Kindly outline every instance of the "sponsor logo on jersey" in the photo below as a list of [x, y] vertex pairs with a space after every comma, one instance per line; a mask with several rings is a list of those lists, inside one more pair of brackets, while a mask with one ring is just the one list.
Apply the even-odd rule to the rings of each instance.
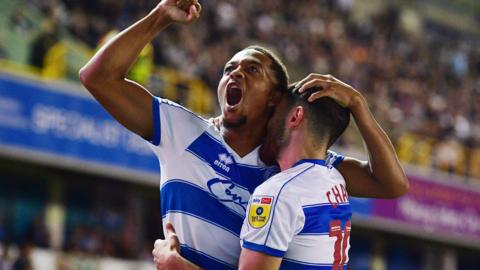
[[214, 163], [216, 166], [227, 172], [229, 172], [231, 167], [227, 166], [233, 164], [233, 160], [232, 157], [227, 154], [223, 153], [218, 155], [218, 159], [215, 160]]
[[245, 216], [246, 208], [248, 204], [248, 200], [250, 196], [249, 190], [237, 185], [233, 182], [229, 180], [215, 179], [210, 179], [207, 183], [209, 190], [218, 200], [231, 209], [239, 214], [244, 217]]
[[271, 204], [272, 200], [272, 198], [270, 197], [265, 197], [263, 198], [262, 198], [260, 202], [262, 203], [260, 204]]
[[248, 218], [250, 226], [257, 229], [261, 228], [266, 225], [269, 219], [273, 197], [271, 196], [254, 196], [251, 201], [251, 204], [249, 209]]

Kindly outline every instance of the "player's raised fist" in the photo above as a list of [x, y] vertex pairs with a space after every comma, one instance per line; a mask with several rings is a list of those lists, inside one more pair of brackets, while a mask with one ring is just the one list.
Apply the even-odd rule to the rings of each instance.
[[200, 3], [196, 0], [163, 0], [156, 7], [153, 12], [166, 16], [170, 22], [176, 22], [180, 23], [189, 24], [196, 20], [200, 17], [201, 7]]

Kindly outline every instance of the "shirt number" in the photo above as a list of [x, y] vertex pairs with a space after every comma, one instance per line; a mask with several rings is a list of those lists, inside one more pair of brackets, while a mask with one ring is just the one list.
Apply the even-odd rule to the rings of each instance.
[[348, 245], [351, 229], [351, 224], [350, 220], [346, 221], [345, 226], [345, 230], [343, 234], [342, 231], [341, 220], [334, 220], [330, 222], [330, 226], [329, 237], [337, 237], [334, 246], [334, 260], [332, 270], [338, 270], [342, 269], [346, 261], [347, 257], [346, 250]]

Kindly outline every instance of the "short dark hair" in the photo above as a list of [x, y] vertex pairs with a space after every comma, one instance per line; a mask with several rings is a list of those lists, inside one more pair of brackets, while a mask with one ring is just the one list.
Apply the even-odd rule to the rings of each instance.
[[285, 93], [288, 89], [289, 80], [289, 76], [285, 65], [275, 53], [268, 49], [264, 47], [257, 45], [252, 45], [247, 47], [243, 50], [247, 50], [250, 49], [255, 50], [263, 54], [269, 58], [272, 62], [271, 68], [274, 74], [277, 81], [278, 90], [279, 90], [283, 93]]
[[327, 142], [327, 148], [331, 147], [346, 129], [350, 121], [350, 111], [348, 108], [344, 108], [331, 98], [327, 97], [323, 97], [318, 99], [313, 102], [309, 102], [308, 99], [312, 93], [322, 90], [317, 87], [310, 88], [302, 93], [298, 91], [301, 86], [291, 85], [288, 90], [287, 100], [289, 109], [299, 105], [304, 106], [307, 119], [308, 129], [312, 135], [314, 135], [316, 140]]

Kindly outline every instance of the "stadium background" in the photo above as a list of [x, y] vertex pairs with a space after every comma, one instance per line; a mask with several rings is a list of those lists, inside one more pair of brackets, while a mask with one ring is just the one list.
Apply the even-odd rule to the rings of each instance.
[[[238, 49], [253, 43], [263, 44], [276, 50], [285, 61], [294, 81], [312, 72], [330, 73], [359, 89], [365, 94], [377, 119], [390, 135], [410, 179], [410, 193], [397, 200], [352, 199], [354, 210], [354, 230], [351, 241], [350, 269], [480, 269], [480, 2], [472, 0], [403, 1], [357, 0], [322, 1], [230, 0], [202, 1], [203, 17], [192, 26], [171, 26], [145, 49], [129, 76], [145, 85], [157, 95], [176, 101], [206, 116], [218, 115], [215, 90], [224, 64]], [[161, 237], [157, 162], [144, 142], [121, 127], [99, 106], [78, 83], [77, 72], [101, 43], [114, 33], [144, 15], [157, 2], [150, 0], [104, 0], [100, 1], [48, 0], [0, 0], [0, 270], [10, 269], [17, 258], [29, 257], [37, 269], [154, 269], [150, 254], [154, 239]], [[365, 159], [365, 153], [358, 133], [353, 124], [334, 149], [344, 154]]]

